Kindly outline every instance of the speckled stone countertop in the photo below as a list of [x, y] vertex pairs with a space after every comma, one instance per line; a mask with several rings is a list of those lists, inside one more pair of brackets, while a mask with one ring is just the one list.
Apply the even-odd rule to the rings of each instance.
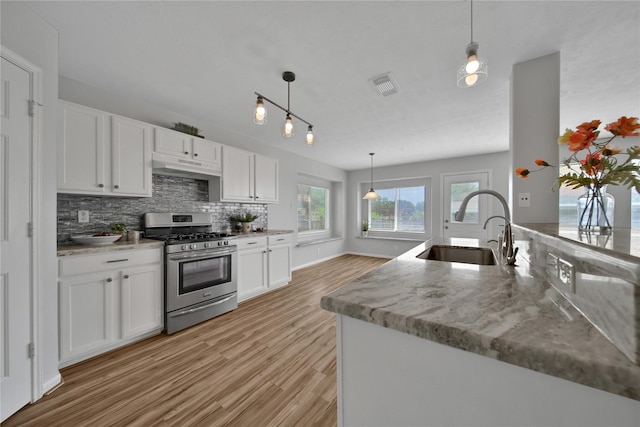
[[[550, 375], [634, 399], [640, 401], [640, 367], [629, 360], [545, 280], [532, 270], [528, 262], [518, 254], [517, 266], [481, 266], [419, 259], [415, 257], [433, 244], [446, 244], [462, 246], [488, 246], [475, 239], [447, 239], [437, 238], [426, 242], [322, 298], [321, 305], [324, 309], [340, 314]], [[527, 253], [528, 242], [516, 241], [521, 252]]]
[[74, 244], [70, 245], [57, 245], [57, 256], [59, 257], [64, 256], [89, 254], [140, 249], [145, 249], [164, 246], [164, 242], [150, 239], [140, 239], [139, 243], [135, 243], [126, 241], [118, 241], [110, 245], [98, 246]]

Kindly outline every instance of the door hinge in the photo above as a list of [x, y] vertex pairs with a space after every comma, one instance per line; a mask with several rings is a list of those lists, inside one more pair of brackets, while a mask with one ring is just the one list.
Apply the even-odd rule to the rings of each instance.
[[32, 222], [28, 222], [30, 223], [27, 223], [27, 233], [28, 237], [33, 237], [34, 231], [33, 223]]
[[35, 107], [38, 106], [42, 106], [44, 105], [34, 100], [29, 100], [28, 105], [28, 113], [29, 117], [34, 117], [35, 115]]
[[35, 356], [35, 345], [32, 343], [30, 343], [28, 347], [29, 357], [29, 358], [33, 359]]

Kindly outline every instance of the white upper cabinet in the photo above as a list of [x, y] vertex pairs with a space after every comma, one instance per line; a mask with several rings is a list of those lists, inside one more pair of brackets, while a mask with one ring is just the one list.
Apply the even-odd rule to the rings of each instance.
[[198, 162], [208, 163], [212, 165], [221, 165], [221, 144], [204, 139], [168, 129], [156, 127], [155, 142], [154, 152]]
[[117, 116], [111, 116], [111, 134], [112, 184], [111, 189], [114, 194], [137, 196], [151, 196], [152, 192], [151, 155], [151, 127], [141, 122]]
[[258, 154], [228, 146], [223, 146], [222, 153], [222, 176], [218, 187], [216, 180], [210, 182], [210, 193], [212, 201], [257, 203], [278, 203], [278, 161]]
[[151, 181], [151, 126], [141, 122], [113, 115], [97, 110], [60, 100], [58, 151], [58, 191], [62, 193], [143, 197], [152, 197]]

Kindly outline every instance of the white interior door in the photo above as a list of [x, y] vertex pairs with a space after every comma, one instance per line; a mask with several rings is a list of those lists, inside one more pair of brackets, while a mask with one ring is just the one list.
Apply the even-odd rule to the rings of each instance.
[[31, 74], [2, 57], [0, 85], [0, 111], [1, 121], [0, 144], [0, 342], [0, 422], [4, 420], [31, 400], [31, 369], [30, 348], [31, 314], [30, 303], [31, 275], [30, 271], [31, 253], [28, 225], [31, 218], [31, 174], [30, 161], [31, 139], [31, 122], [28, 109], [31, 93]]
[[470, 199], [466, 210], [466, 214], [463, 222], [456, 222], [454, 217], [459, 208], [462, 201], [466, 195], [474, 191], [488, 188], [489, 173], [486, 171], [473, 173], [455, 174], [443, 175], [442, 184], [443, 182], [443, 218], [442, 236], [446, 238], [455, 237], [482, 238], [487, 238], [488, 235], [487, 230], [483, 229], [484, 223], [487, 219], [488, 203], [486, 195], [477, 196]]

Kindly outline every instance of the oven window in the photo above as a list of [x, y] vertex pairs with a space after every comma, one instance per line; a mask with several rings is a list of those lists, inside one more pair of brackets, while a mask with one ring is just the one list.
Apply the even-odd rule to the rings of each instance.
[[179, 266], [179, 275], [180, 279], [179, 288], [179, 294], [183, 294], [225, 283], [232, 281], [231, 272], [231, 254], [217, 257], [202, 260], [188, 261], [181, 262]]

